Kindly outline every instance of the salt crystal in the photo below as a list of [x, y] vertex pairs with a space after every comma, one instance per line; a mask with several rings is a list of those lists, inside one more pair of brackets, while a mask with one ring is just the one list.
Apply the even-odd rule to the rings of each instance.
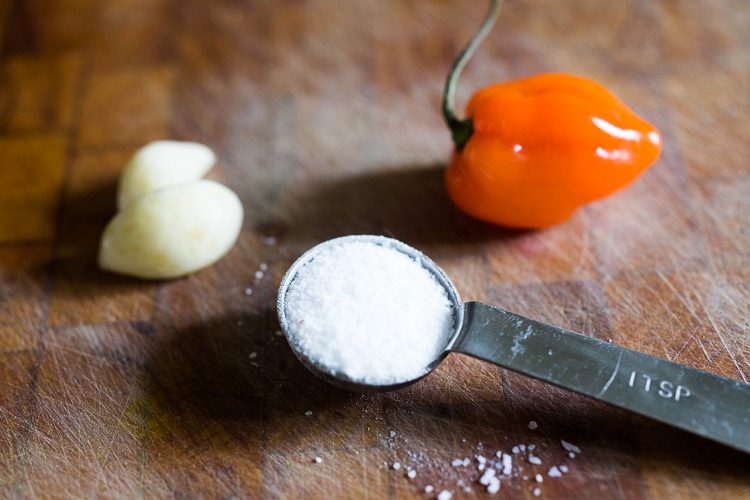
[[535, 478], [536, 482], [540, 483], [543, 482], [543, 476], [540, 474], [536, 474]]
[[508, 475], [510, 475], [512, 471], [512, 456], [510, 455], [505, 454], [502, 458], [503, 470], [503, 474]]
[[538, 426], [537, 422], [533, 421], [530, 421], [528, 425], [528, 428], [532, 430], [534, 430], [538, 428]]
[[394, 470], [399, 470], [401, 468], [401, 464], [398, 462], [394, 462], [392, 466]]
[[309, 410], [305, 412], [306, 417], [307, 416], [309, 416], [313, 415], [313, 412]]
[[522, 444], [518, 446], [519, 450], [522, 452], [524, 452], [526, 448], [525, 445]]
[[253, 352], [249, 354], [249, 358], [252, 359], [256, 358], [258, 354], [256, 353], [258, 352]]
[[259, 267], [261, 271], [265, 272], [268, 268], [268, 265], [265, 263], [261, 263]]
[[533, 494], [535, 497], [539, 497], [541, 494], [541, 490], [540, 488], [536, 488], [533, 490]]
[[560, 440], [562, 445], [565, 450], [574, 453], [581, 453], [581, 452], [580, 448], [564, 440]]
[[391, 438], [395, 437], [396, 433], [395, 431], [390, 431], [389, 435], [390, 435]]
[[547, 474], [551, 477], [561, 477], [562, 475], [561, 470], [556, 466], [552, 466]]
[[437, 499], [438, 500], [449, 500], [453, 497], [451, 492], [447, 490], [443, 490], [438, 494]]
[[454, 459], [451, 464], [455, 467], [459, 467], [463, 464], [463, 460], [459, 459]]
[[486, 470], [479, 480], [480, 484], [485, 485], [485, 486], [489, 485], [492, 478], [495, 478], [495, 470], [491, 468]]
[[465, 467], [469, 465], [470, 465], [471, 462], [469, 458], [468, 457], [463, 459], [462, 465]]
[[542, 463], [541, 459], [533, 455], [530, 455], [528, 458], [529, 463], [537, 465], [539, 465]]
[[512, 449], [512, 453], [514, 454], [518, 454], [520, 451], [520, 450], [519, 446], [514, 446]]
[[246, 288], [244, 292], [246, 296], [247, 295], [251, 295], [253, 292], [252, 288]]
[[322, 461], [323, 461], [321, 457], [315, 457], [315, 459], [314, 459], [316, 463], [322, 463]]
[[257, 270], [254, 275], [257, 280], [258, 280], [262, 279], [264, 275], [263, 271]]
[[442, 284], [416, 259], [386, 243], [345, 239], [341, 242], [329, 241], [312, 259], [299, 268], [290, 282], [284, 298], [284, 312], [288, 337], [295, 350], [323, 370], [364, 384], [385, 385], [414, 380], [424, 375], [443, 350], [454, 332], [454, 305]]
[[412, 469], [407, 472], [407, 476], [411, 479], [415, 478], [416, 476], [416, 471]]
[[528, 451], [533, 451], [536, 447], [536, 445], [532, 444], [528, 446]]
[[577, 455], [573, 452], [569, 452], [568, 455], [571, 459], [575, 458], [576, 456]]
[[495, 477], [494, 476], [487, 487], [487, 492], [490, 494], [494, 494], [498, 492], [500, 488], [500, 480]]
[[430, 493], [434, 491], [434, 487], [431, 485], [426, 485], [424, 489], [425, 493]]
[[569, 471], [568, 467], [565, 465], [561, 465], [559, 468], [561, 472], [566, 473]]

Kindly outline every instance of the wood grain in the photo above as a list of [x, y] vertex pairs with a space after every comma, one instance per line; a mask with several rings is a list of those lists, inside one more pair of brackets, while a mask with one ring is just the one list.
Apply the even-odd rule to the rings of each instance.
[[[275, 309], [276, 290], [286, 268], [305, 249], [330, 237], [355, 233], [386, 234], [418, 247], [446, 269], [465, 300], [481, 300], [602, 339], [742, 381], [750, 379], [750, 194], [750, 5], [744, 0], [508, 1], [498, 24], [467, 69], [457, 91], [460, 104], [477, 88], [496, 81], [551, 70], [581, 74], [602, 82], [663, 132], [665, 152], [656, 164], [627, 189], [584, 208], [560, 226], [537, 232], [512, 231], [482, 224], [456, 211], [445, 195], [441, 177], [452, 147], [438, 110], [446, 69], [482, 18], [484, 7], [457, 1], [103, 0], [13, 0], [0, 4], [0, 498], [430, 498], [446, 488], [457, 498], [485, 498], [478, 456], [498, 463], [498, 452], [513, 455], [513, 473], [501, 479], [502, 498], [716, 498], [750, 498], [749, 456], [467, 357], [452, 356], [422, 383], [382, 396], [350, 394], [327, 386], [302, 368], [281, 337]], [[99, 235], [114, 212], [115, 184], [128, 157], [146, 142], [164, 138], [199, 141], [215, 149], [220, 162], [208, 175], [238, 192], [247, 214], [237, 246], [215, 266], [178, 281], [146, 282], [103, 273], [95, 267]], [[571, 457], [562, 440], [581, 448]], [[552, 467], [567, 468], [560, 478], [548, 473]]]

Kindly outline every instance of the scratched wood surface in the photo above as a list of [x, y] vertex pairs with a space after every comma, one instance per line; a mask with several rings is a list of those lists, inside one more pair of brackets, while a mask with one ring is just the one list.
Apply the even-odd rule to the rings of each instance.
[[[474, 89], [495, 81], [554, 69], [581, 74], [602, 82], [663, 131], [665, 146], [661, 159], [628, 189], [585, 208], [560, 226], [537, 232], [508, 231], [478, 223], [457, 212], [446, 199], [441, 176], [452, 147], [438, 112], [443, 81], [452, 59], [477, 26], [486, 8], [484, 2], [439, 1], [107, 0], [7, 0], [0, 5], [0, 498], [230, 498], [419, 498], [447, 490], [457, 498], [485, 497], [476, 455], [496, 463], [498, 452], [515, 453], [511, 475], [502, 477], [500, 495], [507, 498], [750, 498], [749, 456], [466, 357], [452, 356], [430, 377], [403, 392], [364, 396], [335, 390], [306, 373], [278, 333], [274, 295], [285, 268], [305, 249], [330, 237], [355, 233], [389, 234], [423, 250], [448, 271], [465, 300], [481, 300], [602, 339], [739, 380], [750, 378], [750, 3], [743, 0], [654, 1], [512, 0], [460, 82], [458, 100], [463, 104]], [[127, 158], [146, 142], [165, 138], [200, 141], [214, 148], [220, 161], [210, 175], [238, 192], [247, 214], [238, 245], [219, 263], [188, 278], [164, 282], [143, 282], [100, 272], [94, 264], [100, 232], [114, 212], [115, 182]], [[571, 457], [562, 445], [563, 439], [581, 449]]]

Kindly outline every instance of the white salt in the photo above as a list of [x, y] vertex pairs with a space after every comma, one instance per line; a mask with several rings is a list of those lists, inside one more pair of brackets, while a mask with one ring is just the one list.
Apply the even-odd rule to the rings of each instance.
[[453, 497], [451, 492], [447, 490], [443, 490], [438, 494], [437, 499], [438, 500], [449, 500]]
[[564, 440], [561, 440], [561, 443], [564, 449], [569, 452], [574, 453], [581, 453], [581, 451], [579, 447], [568, 442]]
[[504, 475], [510, 475], [512, 471], [512, 456], [507, 454], [504, 454], [502, 458], [503, 469], [502, 471]]
[[424, 375], [446, 346], [454, 331], [454, 317], [453, 304], [445, 289], [418, 260], [394, 248], [363, 240], [344, 240], [338, 243], [332, 241], [297, 271], [286, 292], [284, 310], [287, 322], [287, 335], [294, 348], [320, 369], [334, 375], [343, 375], [353, 381], [375, 385], [385, 385], [411, 381]]
[[416, 476], [416, 470], [412, 470], [414, 469], [407, 471], [407, 475], [410, 479], [414, 479]]
[[557, 466], [552, 466], [547, 474], [551, 477], [559, 477], [563, 476], [561, 471]]
[[321, 457], [315, 457], [315, 459], [314, 459], [316, 463], [322, 463], [322, 461], [323, 461]]
[[493, 477], [494, 479], [495, 477], [495, 470], [491, 468], [486, 470], [480, 478], [479, 480], [480, 484], [485, 485], [485, 486], [489, 485]]
[[540, 458], [533, 455], [530, 455], [528, 458], [529, 463], [537, 465], [540, 465], [542, 462]]
[[401, 466], [400, 462], [394, 462], [392, 466], [394, 470], [398, 470], [402, 467]]
[[543, 482], [543, 476], [540, 474], [536, 474], [535, 478], [536, 482], [540, 483]]
[[528, 428], [531, 430], [535, 430], [539, 427], [538, 426], [537, 422], [533, 421], [530, 421], [528, 425]]
[[541, 490], [540, 488], [536, 488], [533, 490], [533, 494], [535, 497], [539, 497], [541, 494]]
[[491, 483], [487, 485], [487, 492], [490, 494], [495, 494], [499, 491], [500, 487], [500, 480], [495, 477], [489, 482]]
[[569, 471], [568, 467], [565, 465], [561, 465], [559, 468], [561, 472], [566, 473]]
[[434, 491], [434, 487], [431, 485], [426, 485], [424, 489], [425, 493], [430, 493]]

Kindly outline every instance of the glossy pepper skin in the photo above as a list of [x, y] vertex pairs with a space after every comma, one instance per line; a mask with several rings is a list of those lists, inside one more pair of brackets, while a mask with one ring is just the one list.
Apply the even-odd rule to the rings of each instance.
[[659, 157], [662, 137], [654, 126], [639, 117], [604, 87], [590, 80], [574, 75], [551, 73], [493, 85], [477, 92], [468, 103], [466, 114], [470, 128], [464, 144], [457, 140], [457, 148], [446, 174], [446, 186], [449, 196], [459, 208], [474, 217], [498, 225], [521, 228], [544, 228], [564, 221], [581, 205], [606, 196], [629, 184]]

